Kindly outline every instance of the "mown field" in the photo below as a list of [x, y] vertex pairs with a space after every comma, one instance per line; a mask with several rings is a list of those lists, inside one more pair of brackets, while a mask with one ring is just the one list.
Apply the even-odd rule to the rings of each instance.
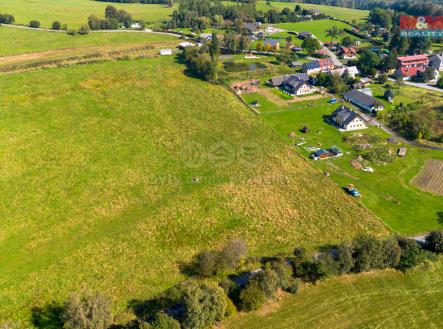
[[441, 320], [443, 316], [443, 291], [441, 287], [443, 283], [443, 265], [441, 261], [430, 265], [427, 269], [416, 269], [412, 272], [405, 274], [393, 271], [383, 271], [329, 279], [317, 285], [308, 287], [302, 290], [300, 294], [286, 298], [280, 303], [271, 304], [263, 310], [250, 314], [246, 314], [235, 318], [225, 327], [229, 329], [247, 329], [251, 328], [272, 329], [309, 329], [332, 328], [336, 329], [391, 328], [413, 328], [417, 329], [426, 328], [434, 329], [441, 328]]
[[[297, 155], [265, 124], [252, 114], [226, 89], [186, 76], [184, 66], [169, 58], [111, 62], [37, 71], [3, 76], [0, 82], [0, 127], [0, 185], [2, 191], [0, 205], [2, 224], [0, 235], [0, 318], [27, 318], [31, 307], [64, 299], [68, 293], [83, 286], [100, 290], [112, 297], [117, 308], [122, 309], [130, 299], [150, 297], [184, 278], [179, 266], [203, 248], [214, 248], [233, 236], [247, 240], [252, 254], [272, 254], [279, 251], [290, 252], [296, 244], [311, 247], [351, 237], [359, 232], [386, 235], [389, 231], [381, 222], [308, 163]], [[193, 176], [200, 178], [198, 183], [192, 183]]]
[[[408, 147], [408, 155], [404, 158], [396, 158], [394, 162], [386, 165], [374, 165], [375, 173], [366, 173], [351, 166], [350, 161], [357, 157], [352, 145], [343, 141], [343, 136], [351, 133], [341, 133], [334, 127], [325, 122], [325, 118], [333, 112], [340, 104], [328, 104], [328, 98], [314, 101], [307, 101], [290, 104], [277, 104], [266, 97], [258, 94], [249, 94], [244, 96], [248, 103], [257, 100], [260, 104], [259, 110], [262, 114], [262, 119], [268, 124], [292, 146], [296, 141], [288, 137], [289, 132], [296, 132], [299, 137], [306, 138], [306, 144], [301, 147], [294, 147], [301, 154], [307, 158], [310, 153], [303, 147], [316, 146], [329, 147], [335, 145], [341, 148], [345, 153], [343, 157], [332, 160], [318, 161], [309, 160], [321, 170], [329, 172], [332, 178], [340, 186], [344, 187], [351, 182], [362, 192], [361, 202], [382, 219], [394, 230], [403, 234], [415, 234], [443, 227], [440, 214], [443, 208], [443, 198], [421, 190], [410, 182], [430, 158], [443, 159], [443, 152], [426, 150]], [[377, 128], [372, 128], [357, 132], [389, 138], [388, 134]], [[308, 126], [312, 131], [308, 134], [302, 134], [298, 131], [304, 126]], [[388, 145], [395, 153], [400, 145]]]
[[134, 19], [142, 19], [148, 22], [156, 22], [168, 19], [168, 15], [172, 14], [173, 8], [169, 8], [163, 5], [151, 4], [126, 4], [112, 3], [90, 0], [0, 0], [0, 11], [14, 15], [17, 24], [28, 24], [30, 20], [36, 19], [40, 21], [43, 27], [50, 27], [53, 21], [57, 20], [73, 28], [77, 28], [87, 23], [87, 18], [91, 15], [104, 16], [104, 11], [107, 5], [112, 5], [119, 9], [124, 9], [133, 15]]
[[[347, 24], [343, 23], [339, 21], [328, 20], [324, 20], [308, 21], [304, 22], [290, 23], [282, 23], [276, 24], [276, 27], [289, 31], [294, 31], [298, 32], [307, 31], [312, 33], [319, 39], [324, 42], [331, 41], [331, 38], [327, 34], [326, 30], [331, 28], [331, 27], [335, 26], [341, 29], [345, 28], [350, 29], [351, 27]], [[347, 35], [354, 39], [359, 39], [343, 31], [343, 34], [338, 36], [340, 40]]]
[[[355, 19], [357, 23], [361, 23], [368, 17], [369, 11], [365, 10], [361, 10], [349, 8], [337, 7], [333, 6], [319, 5], [303, 3], [298, 3], [304, 10], [305, 9], [317, 9], [328, 15], [330, 15], [338, 19], [347, 21], [351, 22]], [[293, 8], [298, 4], [296, 3], [274, 2], [269, 3], [272, 5], [267, 5], [266, 1], [257, 1], [257, 10], [267, 11], [272, 8], [279, 10], [286, 8], [295, 9]]]
[[71, 53], [75, 47], [77, 51], [82, 48], [107, 46], [115, 48], [122, 46], [149, 45], [153, 43], [162, 44], [178, 43], [177, 38], [172, 36], [147, 33], [93, 33], [83, 36], [78, 35], [72, 36], [62, 33], [52, 33], [40, 31], [26, 30], [0, 26], [0, 56], [7, 56], [53, 50], [60, 50], [71, 49]]

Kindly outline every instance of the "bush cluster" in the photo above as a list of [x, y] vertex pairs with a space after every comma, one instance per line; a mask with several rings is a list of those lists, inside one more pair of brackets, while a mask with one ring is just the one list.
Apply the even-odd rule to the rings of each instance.
[[[259, 309], [267, 300], [275, 297], [278, 290], [296, 293], [301, 281], [314, 283], [327, 276], [361, 272], [377, 269], [393, 268], [398, 270], [405, 271], [435, 257], [432, 252], [443, 253], [443, 231], [434, 231], [429, 234], [426, 240], [427, 250], [423, 249], [415, 240], [401, 237], [386, 239], [380, 239], [370, 236], [359, 236], [349, 242], [345, 242], [328, 250], [310, 255], [302, 248], [296, 248], [290, 257], [246, 258], [247, 254], [246, 244], [240, 240], [231, 240], [221, 250], [205, 251], [199, 254], [192, 263], [198, 277], [191, 278], [173, 287], [158, 297], [132, 306], [137, 319], [115, 327], [126, 329], [200, 329], [209, 328], [232, 316], [239, 310], [247, 312]], [[98, 293], [84, 292], [80, 294], [72, 294], [62, 307], [60, 322], [65, 329], [105, 329], [110, 327], [112, 322], [111, 303], [108, 298]], [[234, 278], [242, 278], [241, 283]]]
[[16, 21], [15, 20], [14, 16], [6, 13], [2, 14], [0, 12], [0, 24], [12, 24]]
[[91, 30], [102, 30], [117, 29], [121, 26], [128, 27], [132, 24], [132, 15], [124, 10], [118, 10], [112, 6], [107, 6], [105, 10], [105, 18], [99, 18], [94, 15], [88, 16], [88, 25]]

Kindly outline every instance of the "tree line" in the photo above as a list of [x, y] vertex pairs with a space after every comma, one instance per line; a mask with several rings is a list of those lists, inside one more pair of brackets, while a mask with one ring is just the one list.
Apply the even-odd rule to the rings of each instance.
[[104, 18], [100, 18], [94, 15], [88, 16], [88, 25], [91, 30], [98, 30], [117, 29], [123, 26], [127, 28], [131, 26], [132, 22], [133, 22], [132, 15], [124, 10], [119, 10], [110, 5], [105, 8]]
[[147, 300], [129, 302], [129, 308], [136, 317], [128, 320], [115, 321], [112, 315], [112, 301], [103, 294], [86, 291], [71, 294], [62, 305], [50, 304], [42, 308], [33, 309], [32, 322], [38, 327], [49, 325], [48, 318], [52, 328], [77, 329], [202, 329], [209, 328], [234, 315], [238, 311], [247, 312], [258, 309], [268, 300], [274, 298], [279, 290], [297, 294], [301, 283], [314, 283], [329, 276], [336, 276], [390, 268], [404, 272], [425, 262], [436, 260], [443, 251], [443, 231], [433, 231], [426, 238], [425, 247], [420, 246], [415, 240], [403, 237], [380, 239], [362, 234], [351, 240], [329, 248], [325, 251], [310, 253], [300, 247], [296, 247], [290, 256], [255, 257], [248, 255], [246, 243], [241, 240], [232, 240], [219, 249], [208, 249], [197, 254], [192, 261], [182, 267], [182, 271], [190, 277], [154, 298]]
[[173, 5], [173, 1], [171, 0], [95, 0], [97, 1], [104, 2], [123, 3], [131, 3], [150, 4], [165, 4], [169, 6], [171, 6]]

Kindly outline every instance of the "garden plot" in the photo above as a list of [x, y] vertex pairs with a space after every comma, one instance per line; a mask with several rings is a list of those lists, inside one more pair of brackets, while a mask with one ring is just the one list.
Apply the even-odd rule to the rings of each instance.
[[418, 175], [413, 179], [413, 183], [417, 186], [423, 190], [440, 195], [443, 195], [443, 161], [439, 160], [431, 159], [428, 160], [423, 168]]

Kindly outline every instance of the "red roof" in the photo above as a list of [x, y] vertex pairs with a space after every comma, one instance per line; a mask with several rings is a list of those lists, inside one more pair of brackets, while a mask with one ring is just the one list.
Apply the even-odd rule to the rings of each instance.
[[402, 76], [405, 77], [410, 77], [415, 76], [418, 72], [423, 71], [424, 71], [424, 68], [422, 67], [412, 67], [408, 68], [403, 67], [399, 68], [400, 71]]
[[353, 54], [353, 55], [357, 54], [357, 50], [356, 49], [352, 47], [350, 48], [346, 47], [342, 47], [342, 50], [344, 54]]
[[330, 58], [326, 58], [328, 59], [322, 59], [318, 60], [318, 62], [320, 66], [320, 68], [331, 67], [335, 67], [333, 60]]
[[402, 64], [405, 64], [411, 62], [421, 62], [423, 63], [428, 62], [428, 56], [426, 55], [416, 55], [412, 56], [402, 56], [398, 57], [398, 61]]

